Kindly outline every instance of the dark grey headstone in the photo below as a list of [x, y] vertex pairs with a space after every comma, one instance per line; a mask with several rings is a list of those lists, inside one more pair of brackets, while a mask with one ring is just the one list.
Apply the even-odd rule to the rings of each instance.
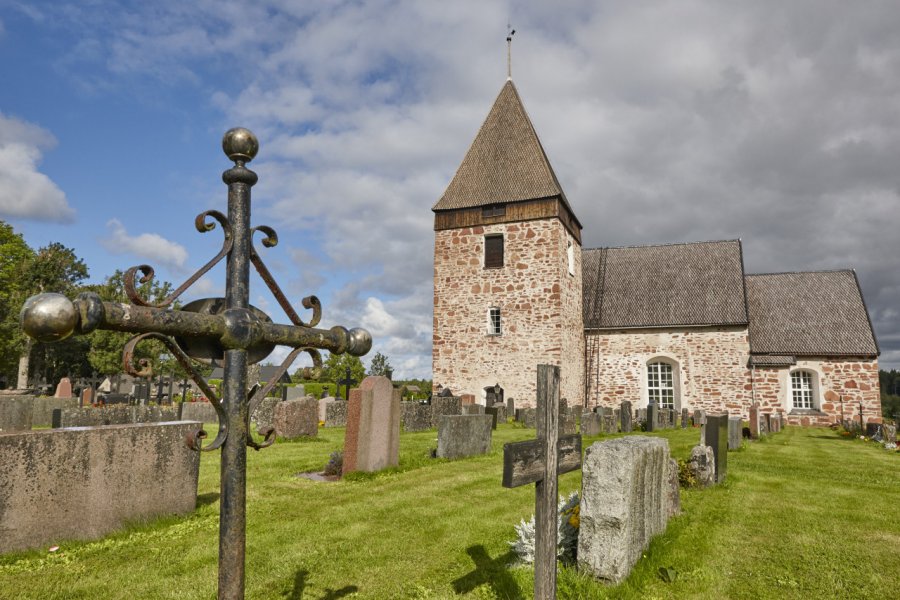
[[658, 415], [659, 409], [658, 404], [652, 403], [647, 406], [647, 415], [645, 429], [647, 431], [655, 431], [658, 427]]
[[620, 429], [623, 433], [627, 433], [631, 432], [633, 428], [632, 421], [633, 417], [632, 410], [632, 406], [630, 401], [623, 401], [620, 406]]
[[506, 399], [506, 410], [508, 416], [515, 416], [515, 400], [511, 397]]
[[439, 422], [440, 417], [444, 415], [458, 415], [462, 414], [462, 401], [461, 397], [455, 396], [448, 396], [440, 395], [432, 398], [431, 408], [432, 410], [432, 427], [436, 426]]
[[742, 443], [742, 419], [739, 417], [729, 417], [728, 422], [728, 450], [735, 450], [740, 448]]
[[484, 454], [490, 451], [491, 443], [491, 426], [493, 418], [491, 415], [442, 415], [438, 427], [438, 439], [437, 458], [461, 458], [469, 456]]
[[728, 413], [714, 415], [707, 415], [705, 428], [706, 432], [705, 437], [705, 445], [712, 447], [714, 456], [716, 483], [721, 483], [725, 478], [727, 471], [728, 427]]
[[687, 408], [683, 408], [681, 412], [681, 428], [687, 428], [689, 424], [689, 412]]

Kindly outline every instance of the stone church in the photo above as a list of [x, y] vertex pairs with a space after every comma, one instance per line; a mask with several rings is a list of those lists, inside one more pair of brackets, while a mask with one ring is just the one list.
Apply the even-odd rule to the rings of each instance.
[[572, 405], [616, 407], [625, 399], [638, 409], [653, 401], [667, 408], [724, 411], [747, 418], [750, 403], [759, 402], [762, 412], [782, 412], [792, 424], [828, 424], [863, 411], [866, 421], [881, 421], [877, 360], [879, 348], [854, 270], [757, 274], [745, 274], [741, 240], [582, 249], [582, 226], [556, 176], [512, 81], [507, 80], [447, 189], [432, 209], [435, 215], [433, 372], [434, 390], [449, 388], [455, 394], [473, 394], [481, 404], [514, 397], [517, 406], [534, 405], [537, 363], [561, 366], [561, 395]]

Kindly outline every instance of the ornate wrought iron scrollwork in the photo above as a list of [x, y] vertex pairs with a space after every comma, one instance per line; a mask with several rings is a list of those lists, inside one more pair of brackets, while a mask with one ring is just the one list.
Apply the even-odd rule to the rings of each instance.
[[169, 306], [182, 294], [201, 277], [227, 256], [233, 246], [233, 237], [231, 224], [225, 215], [215, 210], [209, 210], [198, 215], [195, 219], [195, 227], [199, 232], [204, 233], [215, 229], [215, 222], [209, 222], [206, 218], [211, 217], [221, 226], [224, 236], [222, 247], [217, 255], [197, 271], [171, 294], [159, 303], [153, 303], [141, 296], [135, 283], [135, 277], [139, 270], [142, 275], [138, 283], [142, 284], [152, 281], [155, 274], [154, 269], [149, 265], [144, 264], [129, 268], [126, 272], [124, 278], [125, 290], [130, 301], [137, 305], [158, 308], [165, 308]]
[[[202, 375], [195, 368], [190, 358], [171, 337], [155, 332], [150, 332], [133, 336], [126, 344], [123, 351], [123, 359], [125, 371], [130, 375], [139, 377], [152, 376], [152, 369], [149, 360], [136, 358], [136, 349], [138, 344], [149, 339], [154, 339], [162, 342], [188, 374], [190, 378], [200, 389], [213, 407], [216, 412], [218, 421], [218, 431], [216, 436], [210, 444], [203, 446], [201, 441], [207, 437], [207, 433], [201, 428], [188, 438], [187, 443], [192, 450], [205, 451], [215, 450], [223, 445], [228, 433], [227, 428], [227, 421], [221, 399]], [[135, 361], [139, 364], [140, 368], [135, 367]]]
[[[295, 326], [314, 327], [321, 321], [321, 304], [318, 298], [313, 295], [303, 298], [302, 303], [304, 308], [314, 310], [309, 323], [304, 322], [296, 312], [265, 265], [255, 248], [251, 245], [251, 262], [288, 317]], [[276, 231], [271, 227], [263, 225], [252, 229], [253, 234], [258, 231], [267, 235], [262, 241], [263, 246], [271, 248], [277, 245], [278, 239]]]

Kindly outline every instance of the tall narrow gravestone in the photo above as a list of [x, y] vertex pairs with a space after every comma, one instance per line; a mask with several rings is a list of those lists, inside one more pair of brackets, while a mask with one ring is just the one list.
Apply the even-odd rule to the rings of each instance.
[[646, 416], [646, 421], [645, 430], [649, 432], [657, 429], [658, 423], [658, 416], [659, 408], [657, 404], [651, 402], [647, 407]]
[[390, 380], [382, 376], [371, 376], [364, 379], [359, 388], [350, 391], [350, 400], [348, 408], [343, 466], [343, 473], [358, 471], [371, 472], [398, 465], [399, 456], [400, 402], [399, 391], [396, 395]]
[[620, 406], [621, 431], [624, 433], [630, 433], [632, 430], [632, 421], [633, 417], [632, 410], [632, 406], [630, 401], [623, 401]]
[[558, 437], [559, 397], [560, 370], [558, 366], [537, 365], [537, 402], [536, 417], [537, 439], [521, 442], [504, 444], [503, 487], [511, 488], [532, 483], [536, 483], [534, 599], [539, 600], [548, 600], [556, 598], [557, 552], [557, 475], [581, 468], [581, 436], [577, 434]]
[[758, 439], [760, 435], [760, 422], [759, 403], [754, 403], [750, 405], [749, 414], [749, 426], [751, 439]]
[[742, 443], [742, 421], [740, 417], [729, 417], [728, 422], [728, 450], [735, 450], [740, 448]]
[[705, 445], [712, 447], [714, 455], [715, 469], [715, 479], [716, 483], [721, 483], [725, 479], [727, 467], [728, 433], [728, 413], [716, 415], [706, 415], [705, 434]]

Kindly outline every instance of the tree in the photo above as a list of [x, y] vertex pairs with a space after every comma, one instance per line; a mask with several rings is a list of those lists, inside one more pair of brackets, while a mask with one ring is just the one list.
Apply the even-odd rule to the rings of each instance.
[[19, 359], [26, 340], [20, 329], [18, 316], [23, 302], [27, 295], [22, 277], [28, 263], [32, 260], [34, 253], [24, 240], [21, 234], [16, 233], [10, 225], [0, 219], [0, 378], [10, 383], [15, 382]]
[[336, 384], [341, 380], [345, 378], [347, 369], [350, 368], [350, 377], [360, 383], [365, 376], [365, 368], [360, 358], [349, 354], [332, 354], [330, 352], [323, 365], [323, 373], [320, 381], [331, 382]]
[[[113, 375], [123, 372], [124, 366], [122, 359], [123, 347], [134, 334], [104, 330], [96, 330], [90, 334], [90, 350], [87, 358], [96, 371], [105, 375]], [[161, 370], [174, 370], [176, 378], [185, 377], [183, 371], [171, 357], [160, 362], [160, 357], [169, 355], [167, 349], [157, 340], [147, 340], [138, 345], [135, 353], [137, 358], [150, 360], [155, 373]], [[95, 292], [105, 301], [129, 303], [124, 285], [124, 273], [118, 269], [113, 275], [109, 276], [103, 284], [89, 286], [89, 290]], [[172, 288], [171, 283], [152, 280], [137, 286], [139, 294], [151, 302], [158, 303], [170, 294]]]
[[371, 361], [368, 374], [375, 376], [388, 376], [388, 373], [393, 371], [392, 365], [390, 365], [388, 357], [380, 352], [376, 352]]
[[[73, 250], [55, 241], [32, 254], [22, 265], [20, 292], [27, 296], [50, 292], [60, 293], [70, 297], [79, 291], [79, 284], [88, 277], [88, 268], [82, 259], [78, 258]], [[25, 337], [20, 351], [17, 385], [20, 389], [27, 387], [30, 372], [41, 372], [48, 382], [69, 374], [82, 374], [88, 368], [84, 358], [85, 345], [83, 340], [70, 339], [52, 344], [36, 343]], [[21, 302], [26, 298], [20, 297]]]

